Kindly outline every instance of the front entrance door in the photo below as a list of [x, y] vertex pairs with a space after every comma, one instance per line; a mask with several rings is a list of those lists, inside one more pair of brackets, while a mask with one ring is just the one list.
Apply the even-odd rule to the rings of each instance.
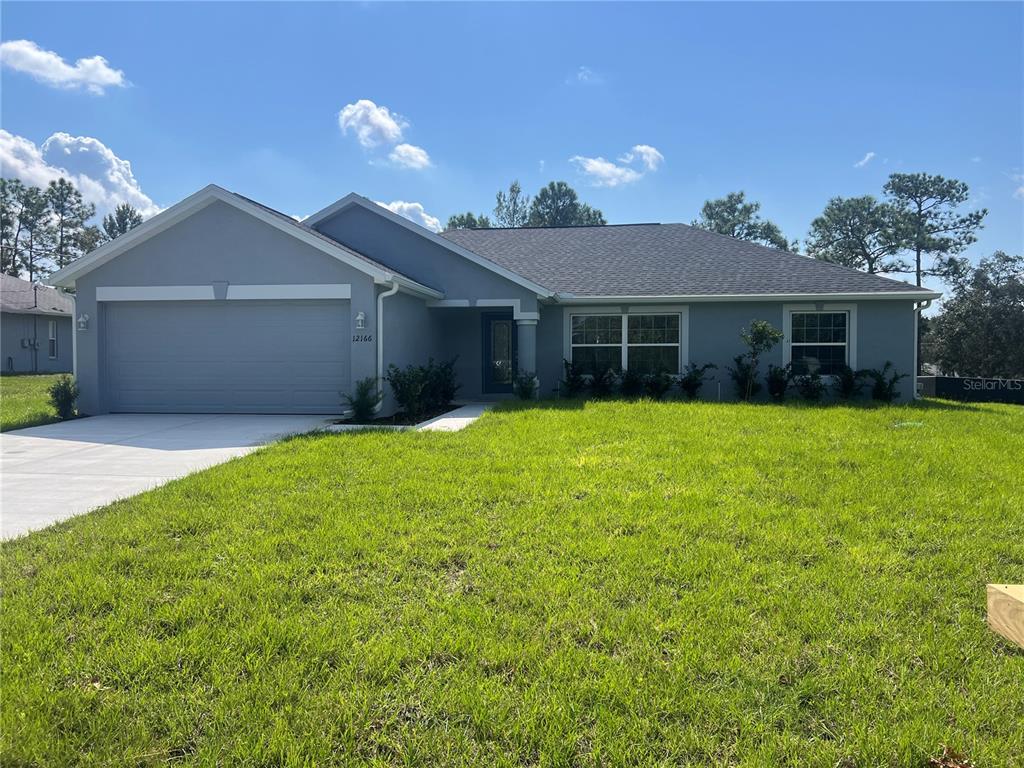
[[513, 391], [516, 363], [516, 325], [510, 314], [483, 314], [482, 336], [483, 340], [483, 383], [482, 392], [487, 393], [508, 393]]

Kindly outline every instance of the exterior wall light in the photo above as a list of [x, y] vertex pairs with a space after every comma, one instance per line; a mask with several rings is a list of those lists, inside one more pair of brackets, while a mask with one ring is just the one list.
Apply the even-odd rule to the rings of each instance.
[[83, 314], [79, 316], [77, 322], [77, 326], [78, 330], [83, 331], [88, 330], [89, 324], [89, 314]]
[[355, 328], [358, 330], [364, 330], [366, 326], [366, 316], [364, 312], [361, 311], [357, 313], [355, 320]]

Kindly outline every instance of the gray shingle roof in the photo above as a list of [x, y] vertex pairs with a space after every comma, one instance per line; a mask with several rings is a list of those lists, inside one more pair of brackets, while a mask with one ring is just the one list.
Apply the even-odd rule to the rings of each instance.
[[447, 239], [558, 293], [582, 296], [682, 296], [851, 293], [930, 292], [907, 283], [792, 254], [682, 224], [641, 224], [588, 227], [457, 230], [440, 233]]
[[29, 282], [3, 273], [0, 277], [0, 311], [22, 314], [53, 315], [71, 316], [74, 309], [73, 299], [54, 288]]

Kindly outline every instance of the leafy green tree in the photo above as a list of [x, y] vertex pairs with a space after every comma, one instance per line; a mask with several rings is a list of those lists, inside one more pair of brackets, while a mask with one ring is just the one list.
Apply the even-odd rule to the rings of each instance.
[[19, 243], [20, 239], [19, 222], [19, 214], [24, 188], [20, 180], [14, 179], [0, 178], [0, 272], [16, 276], [19, 274]]
[[906, 272], [909, 266], [897, 257], [903, 247], [900, 211], [892, 206], [878, 201], [872, 196], [847, 198], [835, 197], [828, 202], [822, 214], [813, 220], [807, 243], [808, 254], [814, 258], [873, 273]]
[[125, 202], [118, 205], [112, 213], [108, 213], [104, 218], [102, 224], [103, 233], [107, 239], [112, 240], [138, 226], [144, 222], [142, 214], [129, 203]]
[[55, 181], [50, 182], [45, 194], [51, 215], [52, 248], [51, 257], [55, 265], [59, 270], [84, 253], [80, 249], [85, 222], [95, 215], [95, 206], [90, 203], [85, 203], [80, 192], [68, 181], [62, 177]]
[[693, 222], [693, 226], [739, 239], [754, 242], [783, 250], [789, 249], [790, 245], [776, 224], [759, 216], [760, 202], [746, 202], [744, 191], [727, 194], [724, 198], [707, 200], [702, 207], [700, 218]]
[[446, 230], [463, 229], [477, 229], [490, 228], [492, 225], [490, 219], [484, 214], [475, 215], [468, 211], [465, 213], [450, 216], [446, 226]]
[[494, 210], [495, 219], [498, 227], [515, 228], [523, 227], [528, 224], [530, 213], [530, 195], [523, 195], [518, 180], [514, 180], [510, 185], [507, 193], [499, 190], [496, 195], [496, 204]]
[[943, 302], [942, 313], [930, 322], [927, 336], [930, 361], [936, 363], [941, 370], [962, 375], [1004, 378], [1024, 378], [1024, 257], [997, 251], [989, 258], [982, 260], [979, 265], [954, 281], [952, 295]]
[[51, 269], [47, 260], [51, 252], [54, 238], [53, 228], [50, 221], [51, 213], [48, 198], [44, 191], [36, 187], [24, 187], [21, 197], [16, 228], [18, 232], [18, 251], [19, 269], [27, 272], [28, 280], [33, 282], [39, 277], [49, 274]]
[[607, 223], [601, 211], [579, 201], [576, 191], [564, 181], [551, 182], [535, 195], [530, 205], [528, 225], [534, 227], [579, 226], [604, 225]]
[[[925, 173], [894, 173], [883, 187], [888, 201], [900, 213], [901, 235], [905, 250], [914, 254], [913, 269], [917, 285], [921, 286], [923, 277], [937, 277], [944, 280], [953, 280], [963, 273], [966, 263], [956, 257], [977, 239], [975, 235], [987, 213], [986, 209], [961, 214], [958, 209], [969, 200], [969, 187], [963, 182]], [[925, 257], [930, 257], [930, 263], [925, 263]]]

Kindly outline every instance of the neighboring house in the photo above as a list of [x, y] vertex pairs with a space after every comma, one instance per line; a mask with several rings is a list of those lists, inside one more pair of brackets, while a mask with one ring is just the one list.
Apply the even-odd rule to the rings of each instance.
[[[431, 232], [360, 196], [351, 193], [301, 223], [236, 194], [210, 185], [52, 276], [51, 283], [76, 290], [78, 378], [81, 411], [94, 414], [114, 411], [331, 413], [359, 379], [381, 376], [388, 367], [456, 357], [461, 399], [509, 397], [516, 370], [536, 373], [542, 396], [556, 391], [565, 358], [592, 370], [611, 367], [677, 372], [690, 361], [719, 366], [702, 395], [712, 399], [733, 397], [726, 367], [743, 349], [739, 333], [755, 319], [764, 319], [784, 330], [787, 340], [764, 358], [762, 365], [790, 361], [828, 373], [842, 362], [864, 369], [892, 361], [899, 372], [915, 371], [915, 306], [939, 296], [929, 290], [677, 224]], [[911, 378], [900, 387], [904, 399], [913, 395]], [[389, 394], [382, 412], [395, 408]]]
[[0, 276], [0, 363], [3, 373], [48, 373], [71, 372], [73, 368], [73, 324], [74, 302], [71, 297], [48, 286], [36, 284], [5, 274]]

